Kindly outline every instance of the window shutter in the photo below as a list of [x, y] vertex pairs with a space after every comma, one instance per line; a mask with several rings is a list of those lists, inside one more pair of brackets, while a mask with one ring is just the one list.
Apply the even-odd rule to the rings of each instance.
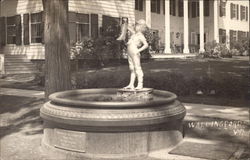
[[143, 0], [139, 0], [139, 11], [143, 11], [143, 3], [144, 1]]
[[231, 30], [230, 31], [230, 43], [234, 42], [233, 41], [233, 32], [235, 31]]
[[231, 19], [233, 19], [233, 4], [231, 2], [230, 7]]
[[6, 18], [4, 17], [0, 17], [0, 46], [2, 46], [6, 44]]
[[77, 40], [77, 31], [76, 22], [77, 20], [76, 13], [72, 12], [69, 12], [68, 15], [69, 30], [70, 40], [70, 44], [75, 44]]
[[160, 13], [160, 0], [157, 0], [157, 13], [161, 14]]
[[237, 36], [239, 41], [240, 41], [242, 36], [241, 37], [242, 33], [241, 31], [237, 31]]
[[139, 7], [139, 0], [135, 0], [135, 10], [139, 10], [138, 5]]
[[248, 7], [246, 7], [246, 21], [248, 21]]
[[196, 2], [192, 2], [192, 10], [191, 8], [192, 14], [192, 18], [196, 17]]
[[179, 12], [179, 17], [183, 17], [183, 1], [181, 0], [179, 0], [179, 4], [178, 2], [179, 6], [178, 10]]
[[16, 45], [21, 45], [22, 43], [22, 32], [21, 19], [21, 15], [17, 15], [15, 16], [16, 22]]
[[191, 3], [192, 2], [188, 1], [188, 17], [191, 17], [191, 12], [190, 14], [191, 10]]
[[221, 1], [220, 3], [220, 7], [219, 5], [220, 13], [220, 17], [224, 16], [223, 15], [222, 6], [223, 5]]
[[23, 19], [23, 23], [24, 31], [23, 35], [24, 39], [24, 45], [29, 45], [29, 14], [24, 14]]
[[176, 14], [176, 0], [173, 0], [173, 16], [177, 15]]
[[204, 0], [204, 5], [203, 3], [204, 7], [204, 16], [209, 16], [209, 15], [210, 11], [209, 13], [210, 8], [209, 4], [210, 6], [210, 4], [209, 0]]
[[97, 38], [98, 36], [98, 15], [96, 14], [91, 14], [91, 37], [93, 38]]
[[197, 15], [197, 17], [201, 16], [199, 14], [200, 7], [199, 9], [199, 2], [196, 2], [196, 6], [197, 10], [196, 9]]
[[239, 5], [237, 4], [236, 11], [237, 21], [239, 18]]
[[243, 6], [240, 6], [240, 20], [243, 20]]
[[45, 17], [45, 12], [40, 12], [42, 15], [42, 21], [41, 25], [40, 32], [42, 36], [41, 39], [42, 37], [42, 41], [41, 41], [43, 45], [45, 43], [44, 38], [44, 31]]

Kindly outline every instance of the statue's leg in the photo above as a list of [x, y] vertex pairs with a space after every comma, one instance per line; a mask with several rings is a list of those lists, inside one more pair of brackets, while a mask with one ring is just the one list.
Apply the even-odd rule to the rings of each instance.
[[134, 89], [134, 86], [136, 75], [134, 66], [133, 61], [130, 55], [128, 55], [128, 59], [129, 67], [131, 73], [130, 76], [130, 81], [128, 86], [124, 87], [126, 89]]
[[135, 70], [138, 81], [138, 84], [136, 88], [134, 89], [142, 89], [143, 87], [143, 75], [144, 75], [141, 67], [140, 56], [140, 54], [136, 54], [133, 58], [134, 62]]

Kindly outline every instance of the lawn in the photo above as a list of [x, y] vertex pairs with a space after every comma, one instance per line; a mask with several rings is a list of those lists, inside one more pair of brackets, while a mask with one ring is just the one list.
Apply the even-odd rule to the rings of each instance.
[[[248, 84], [248, 58], [241, 59], [233, 58], [224, 59], [170, 59], [152, 60], [142, 63], [142, 67], [144, 72], [144, 83], [145, 87], [149, 87], [157, 89], [169, 90], [177, 94], [181, 100], [188, 102], [223, 105], [246, 106], [248, 102], [246, 100]], [[76, 88], [100, 88], [105, 87], [109, 88], [116, 87], [120, 88], [121, 87], [126, 86], [129, 81], [129, 72], [127, 64], [99, 69], [89, 69], [85, 70], [83, 69], [73, 74], [73, 83]], [[202, 94], [197, 95], [198, 91], [202, 91]]]
[[[248, 76], [249, 61], [247, 57], [239, 58], [210, 59], [167, 59], [151, 60], [143, 62], [142, 66], [144, 73], [144, 86], [147, 87], [171, 91], [177, 94], [182, 102], [196, 103], [214, 104], [221, 105], [226, 105], [247, 107], [248, 102], [246, 98], [249, 86], [248, 81], [249, 77]], [[115, 87], [120, 88], [126, 86], [129, 81], [129, 71], [127, 63], [117, 64], [111, 64], [107, 67], [99, 68], [84, 68], [72, 74], [72, 83], [74, 88], [111, 88]], [[43, 89], [43, 87], [38, 85], [34, 81], [26, 82], [1, 83], [5, 81], [0, 81], [0, 87], [5, 87], [29, 89]]]

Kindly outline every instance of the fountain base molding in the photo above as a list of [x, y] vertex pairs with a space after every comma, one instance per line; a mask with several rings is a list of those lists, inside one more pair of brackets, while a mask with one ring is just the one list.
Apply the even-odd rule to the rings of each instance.
[[[44, 104], [41, 110], [40, 114], [44, 121], [44, 134], [42, 142], [42, 148], [45, 153], [62, 158], [69, 158], [73, 159], [80, 158], [103, 159], [128, 159], [135, 158], [142, 159], [152, 152], [172, 147], [178, 144], [183, 138], [183, 134], [182, 122], [186, 112], [184, 106], [176, 99], [176, 95], [170, 92], [157, 90], [152, 91], [153, 98], [147, 101], [103, 101], [111, 98], [106, 97], [115, 96], [121, 91], [118, 89], [85, 89], [81, 90], [75, 90], [55, 93], [50, 96], [50, 101]], [[99, 102], [97, 97], [101, 97]], [[85, 99], [88, 97], [89, 101]]]

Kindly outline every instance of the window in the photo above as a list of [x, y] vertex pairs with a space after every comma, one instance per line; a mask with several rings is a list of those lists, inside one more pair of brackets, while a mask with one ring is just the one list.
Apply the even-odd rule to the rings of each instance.
[[175, 2], [177, 1], [173, 0], [170, 0], [170, 15], [175, 16], [176, 14], [176, 8], [175, 5], [176, 7]]
[[237, 32], [233, 30], [230, 30], [230, 42], [234, 42], [237, 41]]
[[[204, 43], [208, 42], [207, 41], [207, 37], [208, 37], [206, 32], [205, 34], [204, 32]], [[200, 34], [197, 34], [197, 44], [200, 44]]]
[[[103, 36], [107, 36], [118, 37], [120, 33], [120, 18], [118, 17], [114, 17], [103, 15], [102, 20], [103, 18], [102, 25], [102, 34]], [[126, 18], [125, 16], [124, 18]]]
[[160, 0], [151, 0], [151, 12], [157, 13], [160, 14]]
[[239, 17], [238, 11], [239, 9], [239, 5], [238, 5], [231, 3], [231, 19], [238, 19]]
[[69, 12], [69, 29], [70, 39], [70, 43], [74, 43], [77, 41], [82, 41], [84, 38], [89, 37], [95, 38], [98, 37], [98, 15], [96, 14], [83, 14], [79, 13]]
[[240, 6], [241, 20], [246, 20], [246, 7], [244, 6]]
[[183, 17], [183, 0], [179, 0], [178, 2], [180, 3], [178, 3], [179, 7], [178, 9], [179, 15], [178, 13], [179, 17]]
[[196, 45], [197, 44], [196, 40], [196, 36], [197, 36], [195, 32], [191, 32], [191, 43], [192, 45]]
[[76, 29], [77, 41], [82, 41], [85, 37], [89, 37], [91, 36], [90, 33], [90, 24], [89, 15], [87, 14], [77, 14]]
[[210, 5], [209, 0], [204, 0], [204, 16], [209, 16]]
[[226, 30], [224, 29], [219, 29], [219, 42], [222, 43], [226, 43]]
[[220, 17], [226, 16], [226, 2], [221, 1], [220, 4]]
[[42, 12], [38, 13], [35, 13], [30, 15], [31, 17], [30, 23], [31, 29], [31, 43], [42, 43], [43, 31], [43, 25], [42, 16]]
[[7, 44], [16, 44], [16, 25], [15, 20], [16, 22], [16, 17], [14, 16], [10, 17], [7, 17], [7, 27], [6, 25], [7, 33]]
[[247, 32], [242, 31], [238, 31], [238, 41], [241, 41], [245, 39], [246, 37], [247, 39]]
[[135, 10], [142, 11], [143, 11], [143, 0], [135, 0]]

